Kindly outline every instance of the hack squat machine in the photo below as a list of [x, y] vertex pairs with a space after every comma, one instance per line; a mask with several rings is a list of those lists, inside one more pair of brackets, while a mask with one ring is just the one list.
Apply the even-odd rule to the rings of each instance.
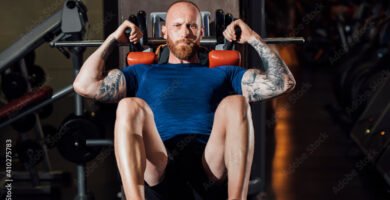
[[[58, 11], [38, 25], [6, 49], [0, 53], [0, 72], [5, 81], [4, 74], [9, 74], [10, 69], [17, 66], [22, 78], [29, 80], [26, 56], [44, 43], [49, 43], [51, 47], [55, 48], [72, 60], [74, 77], [76, 76], [83, 62], [83, 54], [86, 48], [100, 46], [103, 41], [97, 40], [83, 40], [88, 20], [86, 6], [79, 0], [65, 0], [62, 9]], [[24, 159], [27, 172], [14, 172], [14, 179], [30, 180], [32, 187], [19, 192], [43, 195], [50, 195], [48, 199], [57, 197], [51, 195], [58, 195], [58, 191], [51, 187], [36, 187], [45, 182], [68, 182], [72, 179], [68, 173], [51, 173], [51, 166], [47, 150], [53, 146], [45, 137], [37, 111], [74, 92], [71, 85], [55, 92], [49, 86], [44, 86], [34, 89], [30, 82], [26, 82], [26, 93], [17, 98], [12, 99], [0, 108], [0, 129], [29, 117], [33, 119], [28, 122], [36, 129], [38, 140], [47, 142], [35, 142], [25, 139], [20, 151], [19, 157], [28, 157]], [[85, 164], [96, 157], [103, 146], [113, 146], [113, 139], [102, 139], [102, 129], [92, 120], [83, 116], [83, 100], [81, 96], [74, 94], [75, 107], [73, 116], [65, 121], [56, 134], [61, 136], [55, 144], [62, 156], [68, 160], [77, 164], [77, 194], [75, 199], [93, 199], [87, 193]], [[390, 169], [388, 144], [390, 140], [387, 128], [389, 102], [387, 92], [389, 88], [390, 80], [388, 75], [380, 85], [380, 89], [375, 93], [364, 111], [351, 130], [351, 137], [365, 153], [376, 152], [373, 162], [389, 184], [390, 182], [389, 174]], [[150, 22], [152, 26], [152, 37], [148, 37], [147, 26], [147, 16], [144, 11], [140, 11], [135, 15], [129, 16], [129, 20], [137, 24], [144, 33], [140, 47], [136, 48], [132, 47], [130, 51], [154, 51], [157, 46], [165, 43], [160, 32], [161, 26], [165, 19], [166, 12], [150, 12]], [[211, 34], [210, 20], [211, 12], [202, 10], [202, 20], [205, 30], [205, 37], [201, 41], [201, 45], [219, 50], [226, 48], [222, 33], [225, 27], [234, 19], [232, 15], [218, 9], [215, 13], [215, 35]], [[305, 42], [304, 38], [298, 37], [284, 37], [280, 38], [264, 38], [264, 41], [270, 44], [301, 44]], [[249, 196], [263, 191], [256, 181], [251, 181]], [[35, 167], [36, 163], [43, 160], [46, 172], [38, 172]], [[25, 155], [27, 151], [34, 154], [40, 154], [39, 158], [32, 159]], [[264, 16], [264, 2], [262, 0], [260, 12]], [[128, 42], [118, 46], [131, 46]], [[24, 130], [19, 130], [23, 135]], [[15, 85], [19, 86], [16, 80]], [[264, 23], [264, 19], [259, 22]], [[261, 27], [265, 27], [263, 23]]]

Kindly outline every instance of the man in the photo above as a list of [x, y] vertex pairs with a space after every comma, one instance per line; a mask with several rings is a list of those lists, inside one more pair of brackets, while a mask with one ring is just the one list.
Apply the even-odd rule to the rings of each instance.
[[[117, 162], [127, 199], [145, 199], [145, 184], [162, 199], [188, 199], [178, 193], [188, 190], [187, 182], [207, 198], [213, 199], [210, 191], [221, 191], [217, 188], [227, 180], [228, 199], [246, 199], [254, 149], [254, 136], [249, 103], [271, 98], [293, 89], [295, 81], [291, 73], [281, 58], [264, 43], [259, 35], [252, 30], [241, 20], [235, 21], [224, 30], [224, 37], [231, 42], [237, 39], [233, 27], [240, 26], [242, 33], [239, 43], [248, 43], [256, 50], [264, 63], [265, 71], [257, 69], [245, 69], [235, 66], [227, 66], [212, 68], [198, 65], [199, 59], [197, 52], [203, 33], [199, 8], [191, 2], [181, 1], [172, 4], [167, 11], [166, 23], [162, 30], [170, 51], [168, 64], [152, 65], [139, 65], [128, 67], [122, 70], [114, 69], [104, 76], [104, 62], [116, 42], [126, 42], [125, 29], [129, 27], [133, 29], [128, 40], [135, 43], [143, 36], [135, 25], [127, 21], [120, 25], [85, 62], [73, 85], [78, 94], [104, 102], [119, 102], [116, 115], [114, 143]], [[239, 95], [228, 95], [233, 91]]]

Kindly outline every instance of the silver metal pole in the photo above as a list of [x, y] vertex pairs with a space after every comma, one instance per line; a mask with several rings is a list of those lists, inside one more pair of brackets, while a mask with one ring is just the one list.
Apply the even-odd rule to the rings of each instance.
[[96, 139], [89, 139], [91, 140], [86, 140], [86, 145], [89, 146], [111, 146], [113, 145], [113, 141], [112, 140]]
[[[88, 195], [86, 194], [86, 190], [87, 186], [85, 172], [85, 164], [78, 164], [77, 167], [77, 182], [78, 194], [76, 198], [79, 200], [86, 200], [88, 199]], [[73, 66], [74, 77], [76, 77], [82, 65], [83, 53], [83, 47], [73, 47], [71, 50], [71, 58]], [[83, 114], [83, 98], [75, 92], [75, 110], [74, 112], [76, 116], [82, 116]]]
[[[50, 44], [54, 47], [98, 47], [104, 42], [101, 40], [85, 40], [81, 41], [66, 41], [54, 42]], [[305, 41], [306, 40], [302, 37], [276, 37], [274, 38], [265, 38], [263, 39], [266, 43], [271, 44], [297, 44], [304, 43]], [[166, 44], [166, 40], [161, 38], [159, 39], [153, 38], [149, 38], [148, 41], [148, 45], [155, 46], [161, 45], [162, 44]], [[216, 45], [216, 41], [217, 42], [215, 37], [210, 37], [206, 38], [201, 39], [201, 45]], [[122, 43], [118, 45], [121, 46], [128, 46], [131, 44], [129, 43]]]
[[84, 165], [77, 165], [77, 182], [78, 194], [76, 198], [76, 199], [81, 200], [87, 200], [86, 190], [86, 186], [85, 169]]
[[[81, 66], [82, 60], [81, 62], [82, 56], [82, 52], [78, 50], [72, 50], [71, 58], [72, 60], [73, 65], [74, 77], [76, 77], [79, 72]], [[75, 94], [75, 115], [77, 116], [81, 116], [83, 113], [83, 100], [81, 96], [77, 94]], [[74, 48], [77, 49], [78, 47]]]

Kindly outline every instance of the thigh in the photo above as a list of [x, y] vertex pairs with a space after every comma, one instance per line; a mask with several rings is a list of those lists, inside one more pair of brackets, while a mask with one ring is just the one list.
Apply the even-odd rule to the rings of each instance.
[[209, 177], [211, 182], [221, 180], [225, 178], [225, 174], [226, 168], [224, 162], [225, 133], [226, 132], [225, 121], [224, 105], [219, 104], [215, 113], [214, 118], [212, 129], [210, 136], [204, 151], [203, 160], [203, 166], [206, 173]]
[[224, 98], [220, 103], [217, 108], [215, 112], [213, 125], [211, 133], [205, 149], [203, 164], [206, 172], [210, 177], [212, 181], [220, 181], [226, 177], [225, 153], [226, 145], [226, 139], [228, 132], [227, 127], [231, 128], [233, 124], [234, 124], [240, 120], [240, 116], [247, 115], [249, 116], [251, 114], [247, 110], [247, 103], [245, 99], [242, 95], [232, 95]]
[[[145, 180], [151, 185], [160, 182], [163, 175], [165, 171], [168, 161], [167, 151], [159, 134], [155, 122], [153, 113], [149, 106], [145, 103], [146, 104], [145, 109], [145, 113], [146, 113], [144, 126], [143, 131], [143, 137], [147, 162], [146, 163], [145, 176]], [[150, 181], [152, 179], [156, 177], [160, 180], [158, 182]]]
[[149, 106], [145, 103], [145, 120], [143, 130], [143, 136], [146, 153], [147, 158], [150, 162], [155, 163], [159, 163], [162, 161], [167, 162], [167, 151], [161, 138], [157, 129], [153, 113]]
[[[143, 126], [141, 128], [142, 132], [141, 135], [143, 142], [145, 151], [146, 161], [146, 167], [144, 175], [144, 178], [147, 183], [151, 185], [154, 185], [158, 183], [163, 175], [167, 164], [167, 152], [162, 140], [160, 136], [155, 123], [154, 118], [153, 112], [149, 106], [144, 100], [139, 98], [134, 97], [132, 98], [128, 98], [122, 99], [118, 105], [119, 112], [126, 112], [128, 113], [135, 112], [131, 110], [139, 110], [131, 115], [130, 113], [129, 119], [134, 118], [141, 115], [142, 121], [136, 121], [131, 123], [139, 123]], [[132, 126], [138, 126], [136, 124]]]

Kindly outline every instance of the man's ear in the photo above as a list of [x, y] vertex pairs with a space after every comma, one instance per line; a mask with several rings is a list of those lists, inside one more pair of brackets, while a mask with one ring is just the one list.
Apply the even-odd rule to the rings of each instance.
[[167, 29], [165, 25], [162, 25], [162, 27], [161, 31], [164, 39], [167, 39]]
[[198, 43], [199, 42], [200, 45], [200, 42], [204, 36], [204, 30], [203, 26], [200, 30], [199, 39]]

